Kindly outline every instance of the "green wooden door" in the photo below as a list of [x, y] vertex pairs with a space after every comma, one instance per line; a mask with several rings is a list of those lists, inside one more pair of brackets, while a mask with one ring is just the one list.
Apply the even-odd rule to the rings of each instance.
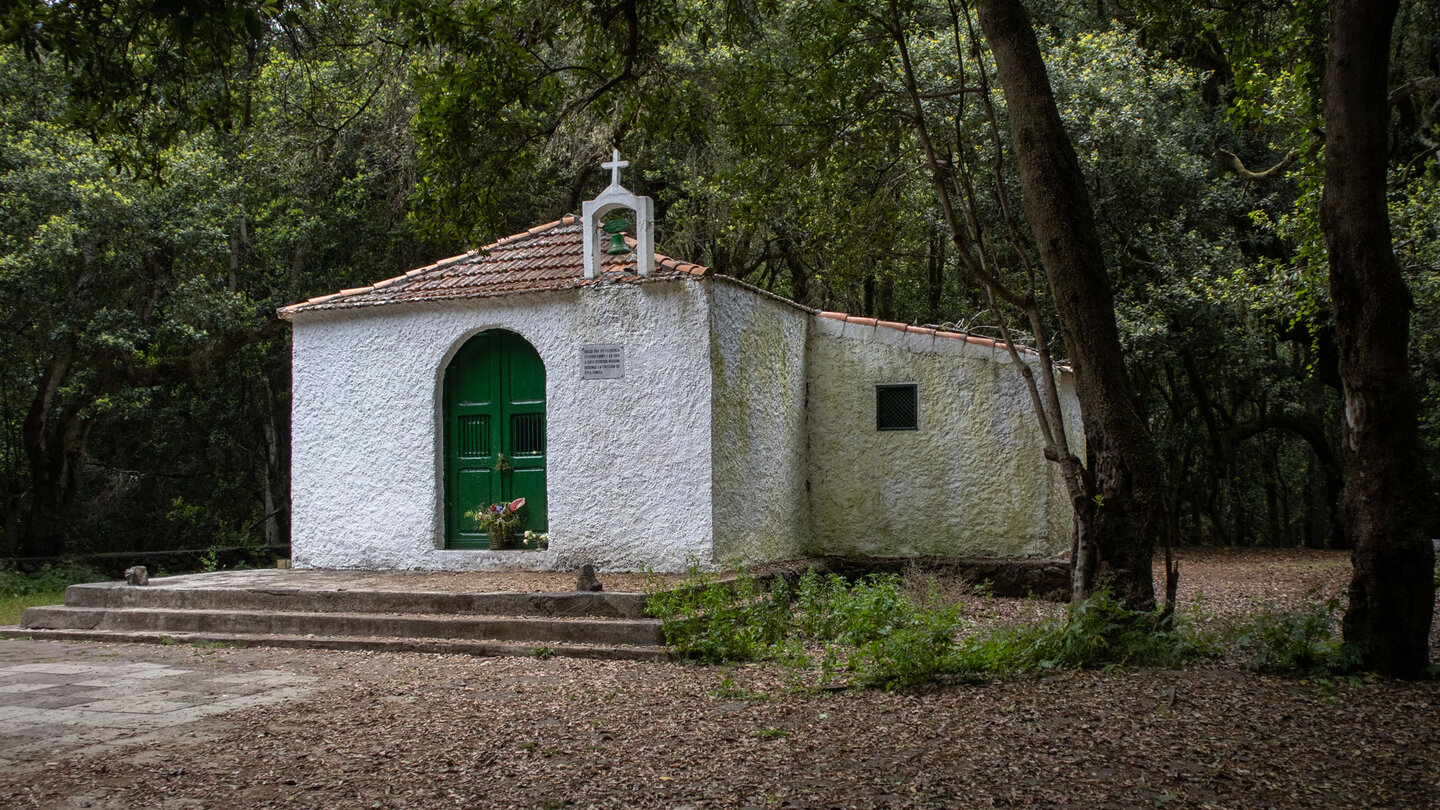
[[451, 548], [489, 548], [489, 536], [466, 514], [521, 497], [527, 499], [519, 531], [547, 531], [545, 471], [545, 371], [537, 351], [519, 335], [503, 330], [490, 330], [477, 335], [465, 343], [446, 369], [443, 393], [444, 423], [446, 545]]

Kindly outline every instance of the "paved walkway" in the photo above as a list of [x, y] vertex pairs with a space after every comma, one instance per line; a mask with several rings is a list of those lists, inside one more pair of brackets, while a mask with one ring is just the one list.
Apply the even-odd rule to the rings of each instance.
[[92, 753], [110, 746], [141, 742], [153, 734], [182, 733], [189, 725], [238, 709], [298, 697], [316, 680], [313, 676], [278, 670], [246, 668], [231, 662], [206, 661], [206, 649], [181, 646], [174, 648], [0, 639], [0, 768], [45, 765], [45, 760], [80, 753]]

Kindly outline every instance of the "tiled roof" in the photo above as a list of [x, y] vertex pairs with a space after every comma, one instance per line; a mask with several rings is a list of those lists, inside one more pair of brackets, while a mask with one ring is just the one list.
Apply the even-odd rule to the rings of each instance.
[[[602, 273], [591, 280], [584, 277], [582, 228], [579, 217], [567, 215], [561, 219], [500, 240], [481, 249], [467, 252], [365, 287], [354, 288], [280, 308], [281, 318], [303, 311], [368, 307], [405, 302], [486, 298], [543, 291], [710, 276], [711, 269], [657, 254], [652, 276], [638, 276], [634, 255], [602, 255]], [[885, 328], [938, 338], [957, 339], [976, 346], [1004, 350], [1003, 341], [943, 328], [917, 326], [836, 312], [814, 310], [738, 280], [726, 278], [733, 283], [824, 318], [868, 327]], [[1036, 355], [1030, 347], [1016, 346], [1021, 353]], [[633, 249], [636, 240], [626, 238]]]
[[[375, 306], [405, 302], [484, 298], [523, 293], [558, 290], [619, 283], [631, 283], [708, 276], [710, 269], [656, 254], [655, 271], [648, 277], [637, 276], [634, 255], [602, 255], [602, 272], [593, 279], [584, 278], [582, 230], [579, 218], [569, 214], [561, 219], [500, 240], [479, 250], [467, 252], [365, 287], [349, 289], [281, 308], [278, 313], [284, 318], [301, 311]], [[634, 239], [626, 239], [634, 248]]]
[[[819, 317], [865, 326], [880, 328], [887, 328], [909, 333], [963, 341], [980, 347], [1006, 350], [1004, 340], [975, 335], [965, 332], [929, 326], [919, 326], [867, 317], [862, 317], [834, 311], [821, 311], [814, 313]], [[1036, 350], [1028, 346], [1017, 344], [1016, 349], [1020, 354], [1039, 355]]]

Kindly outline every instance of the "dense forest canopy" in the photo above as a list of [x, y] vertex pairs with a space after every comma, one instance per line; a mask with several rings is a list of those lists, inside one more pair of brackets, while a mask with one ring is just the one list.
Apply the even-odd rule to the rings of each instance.
[[[967, 6], [957, 0], [799, 0], [534, 2], [529, 0], [240, 1], [29, 0], [0, 11], [0, 341], [0, 555], [282, 543], [287, 540], [289, 349], [276, 306], [382, 278], [576, 210], [606, 183], [600, 164], [617, 147], [632, 164], [626, 185], [657, 199], [659, 248], [815, 307], [1044, 341], [1054, 357], [1069, 356], [1020, 205], [1022, 195], [994, 59]], [[1323, 99], [1330, 11], [1324, 2], [1250, 3], [1218, 8], [1132, 1], [1028, 4], [1055, 97], [1092, 202], [1129, 374], [1161, 460], [1178, 542], [1333, 547], [1347, 543], [1335, 510], [1345, 478], [1336, 341], [1319, 209], [1326, 159]], [[1402, 2], [1390, 37], [1387, 195], [1395, 255], [1412, 298], [1410, 363], [1419, 399], [1424, 464], [1435, 470], [1440, 448], [1440, 5]], [[936, 201], [935, 170], [956, 190], [968, 261]], [[1036, 300], [1041, 322], [976, 280], [974, 256], [990, 275]]]

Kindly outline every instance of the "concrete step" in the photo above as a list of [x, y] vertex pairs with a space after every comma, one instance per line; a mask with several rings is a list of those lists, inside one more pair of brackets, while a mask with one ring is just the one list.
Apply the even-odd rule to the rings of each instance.
[[238, 610], [67, 606], [32, 607], [26, 610], [21, 622], [24, 629], [130, 631], [157, 633], [209, 633], [243, 635], [409, 638], [422, 638], [479, 641], [651, 646], [664, 644], [660, 621], [648, 619], [551, 618], [528, 616], [488, 616]]
[[360, 650], [394, 652], [416, 652], [484, 656], [561, 657], [659, 662], [671, 660], [671, 655], [663, 647], [564, 643], [525, 643], [424, 638], [385, 638], [342, 636], [257, 635], [228, 633], [164, 633], [147, 631], [35, 629], [16, 627], [0, 627], [0, 638], [131, 643], [217, 645], [239, 647], [270, 647], [298, 649]]
[[[594, 592], [531, 592], [461, 593], [438, 591], [395, 591], [360, 589], [332, 589], [206, 585], [202, 586], [168, 586], [167, 582], [184, 583], [186, 576], [153, 581], [151, 586], [137, 587], [121, 582], [95, 583], [69, 586], [66, 593], [66, 606], [98, 608], [139, 608], [185, 610], [270, 611], [305, 613], [436, 614], [644, 619], [647, 595], [639, 593]], [[235, 581], [243, 584], [247, 578], [237, 577]]]

